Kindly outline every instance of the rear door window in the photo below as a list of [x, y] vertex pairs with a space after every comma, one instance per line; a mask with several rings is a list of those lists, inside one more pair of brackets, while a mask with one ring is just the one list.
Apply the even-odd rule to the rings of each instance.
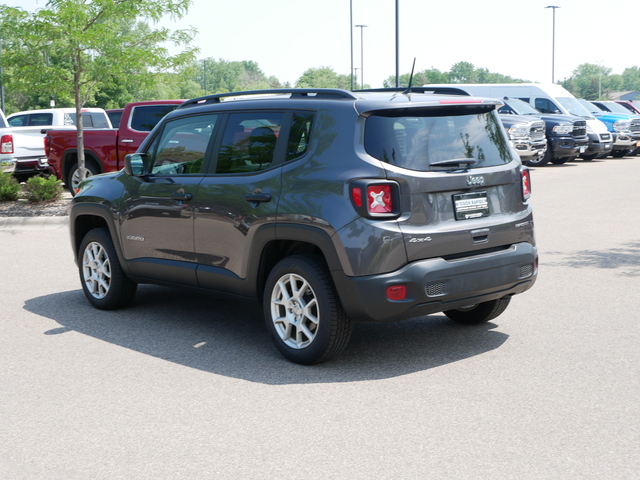
[[[266, 169], [272, 165], [276, 151], [276, 145], [280, 132], [284, 116], [284, 112], [247, 112], [230, 114], [224, 132], [217, 160], [216, 173], [248, 173]], [[299, 148], [306, 149], [306, 146], [291, 147], [295, 154], [300, 155]]]
[[[509, 163], [512, 159], [509, 143], [505, 136], [499, 119], [493, 111], [483, 111], [473, 114], [452, 115], [459, 109], [450, 109], [438, 112], [425, 110], [420, 114], [403, 116], [383, 116], [379, 114], [372, 115], [366, 120], [364, 142], [365, 149], [368, 154], [384, 162], [414, 171], [440, 170], [432, 163], [461, 159], [475, 160], [469, 168], [478, 168]], [[384, 115], [397, 115], [392, 110]]]

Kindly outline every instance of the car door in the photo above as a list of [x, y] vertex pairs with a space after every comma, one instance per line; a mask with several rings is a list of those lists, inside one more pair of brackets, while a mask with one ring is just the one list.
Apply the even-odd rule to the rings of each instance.
[[146, 150], [146, 160], [150, 166], [150, 174], [143, 177], [129, 177], [125, 185], [121, 223], [121, 235], [124, 253], [134, 275], [146, 278], [188, 285], [196, 285], [196, 269], [193, 235], [193, 203], [209, 159], [211, 143], [219, 116], [211, 114], [178, 117], [166, 122], [162, 129]]
[[229, 113], [225, 127], [212, 162], [211, 173], [203, 178], [194, 203], [194, 230], [196, 255], [199, 265], [197, 274], [199, 283], [203, 287], [230, 292], [251, 294], [251, 287], [245, 280], [252, 277], [251, 269], [258, 269], [257, 260], [252, 261], [252, 255], [259, 257], [263, 245], [275, 238], [275, 218], [281, 187], [281, 163], [285, 157], [286, 143], [284, 122], [290, 123], [291, 113], [262, 111]]

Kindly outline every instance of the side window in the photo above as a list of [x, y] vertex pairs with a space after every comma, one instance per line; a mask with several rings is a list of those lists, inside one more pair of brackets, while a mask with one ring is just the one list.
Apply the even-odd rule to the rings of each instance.
[[29, 126], [48, 126], [52, 125], [53, 119], [53, 114], [49, 113], [44, 113], [40, 114], [31, 114], [29, 120]]
[[309, 113], [296, 112], [293, 116], [292, 125], [290, 131], [287, 147], [286, 162], [303, 156], [307, 151], [309, 146], [310, 136], [314, 115]]
[[174, 120], [166, 123], [161, 134], [151, 147], [150, 151], [151, 163], [151, 173], [163, 175], [196, 174], [201, 172], [204, 159], [210, 139], [214, 131], [218, 115], [199, 115]]
[[109, 118], [104, 114], [96, 112], [91, 112], [89, 113], [83, 113], [82, 116], [83, 122], [83, 126], [89, 128], [108, 128], [107, 118]]
[[248, 113], [235, 113], [230, 115], [225, 129], [216, 167], [216, 173], [247, 173], [262, 170], [270, 167], [273, 161], [274, 154], [284, 115], [282, 112], [250, 112]]
[[135, 131], [150, 132], [164, 116], [178, 107], [175, 103], [174, 105], [158, 105], [138, 106], [134, 107], [131, 115], [130, 128]]
[[13, 127], [17, 127], [26, 126], [28, 119], [27, 115], [18, 115], [13, 117], [8, 120], [9, 125]]
[[541, 112], [550, 114], [559, 113], [559, 110], [555, 104], [549, 100], [545, 98], [535, 98], [535, 108]]

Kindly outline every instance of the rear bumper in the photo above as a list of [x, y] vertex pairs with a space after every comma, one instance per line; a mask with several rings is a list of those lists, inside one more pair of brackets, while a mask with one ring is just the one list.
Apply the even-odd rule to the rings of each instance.
[[50, 173], [49, 167], [46, 157], [38, 157], [40, 158], [26, 159], [20, 159], [15, 163], [14, 176], [18, 178], [26, 178], [43, 173]]
[[[436, 258], [414, 262], [397, 271], [386, 274], [362, 277], [349, 277], [333, 271], [333, 277], [345, 311], [354, 321], [376, 321], [381, 322], [412, 318], [489, 301], [509, 295], [522, 293], [531, 288], [537, 279], [537, 248], [529, 243], [519, 243], [500, 251], [451, 260]], [[407, 295], [405, 300], [394, 301], [387, 298], [387, 288], [399, 285], [406, 285]]]

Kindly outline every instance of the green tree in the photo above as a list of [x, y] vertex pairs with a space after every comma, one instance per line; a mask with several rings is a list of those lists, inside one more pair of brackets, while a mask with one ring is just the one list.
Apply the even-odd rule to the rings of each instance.
[[[168, 55], [165, 42], [188, 46], [195, 32], [191, 29], [174, 31], [164, 28], [152, 28], [145, 24], [137, 24], [131, 19], [158, 21], [166, 14], [179, 18], [185, 15], [192, 0], [93, 0], [89, 1], [67, 0], [49, 0], [46, 7], [31, 14], [17, 8], [0, 6], [0, 31], [10, 30], [12, 34], [4, 48], [1, 62], [16, 74], [17, 70], [25, 83], [41, 85], [44, 90], [59, 95], [71, 94], [76, 110], [77, 118], [81, 118], [80, 110], [92, 97], [103, 83], [119, 77], [126, 77], [142, 84], [148, 83], [151, 75], [158, 72], [170, 71], [194, 57], [195, 49], [187, 49], [175, 56]], [[82, 122], [77, 122], [78, 160], [80, 179], [85, 177], [84, 143]]]
[[351, 89], [351, 79], [350, 75], [343, 75], [337, 74], [331, 67], [320, 67], [318, 68], [311, 68], [305, 71], [295, 84], [296, 88], [337, 88], [349, 90]]
[[610, 76], [611, 69], [600, 65], [584, 63], [578, 66], [572, 73], [571, 77], [559, 83], [563, 86], [578, 98], [583, 98], [589, 100], [594, 100], [606, 97], [607, 92], [612, 92], [620, 83], [618, 78], [618, 82]]

